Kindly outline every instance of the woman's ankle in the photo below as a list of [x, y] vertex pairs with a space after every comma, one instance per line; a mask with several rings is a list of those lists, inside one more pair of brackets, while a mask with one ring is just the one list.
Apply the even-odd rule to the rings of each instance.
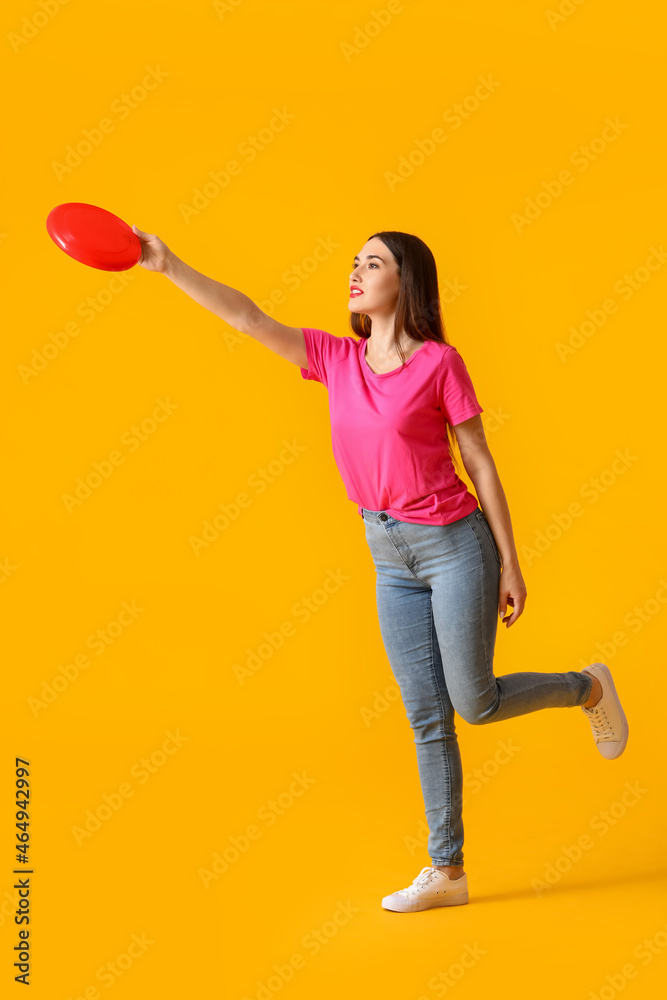
[[598, 703], [602, 695], [602, 687], [598, 677], [593, 677], [593, 683], [589, 697], [585, 703], [583, 703], [583, 707], [586, 708], [594, 707], [594, 705]]
[[458, 866], [432, 865], [435, 869], [441, 871], [453, 880], [463, 876], [464, 874], [464, 865]]

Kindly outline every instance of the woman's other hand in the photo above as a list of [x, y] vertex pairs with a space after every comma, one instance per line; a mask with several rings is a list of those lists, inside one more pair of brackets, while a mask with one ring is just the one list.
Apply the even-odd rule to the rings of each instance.
[[[524, 609], [527, 593], [526, 587], [520, 569], [516, 565], [502, 568], [499, 589], [499, 613], [503, 623], [508, 628], [519, 618]], [[507, 617], [507, 605], [510, 605], [513, 609]]]

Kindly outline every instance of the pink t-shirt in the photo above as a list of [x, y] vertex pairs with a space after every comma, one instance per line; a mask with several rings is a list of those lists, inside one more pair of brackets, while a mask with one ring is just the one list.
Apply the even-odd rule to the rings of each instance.
[[452, 426], [482, 412], [463, 359], [454, 346], [427, 340], [410, 357], [405, 365], [383, 375], [372, 372], [365, 358], [367, 338], [350, 336], [338, 337], [318, 329], [302, 328], [304, 333], [309, 368], [299, 368], [303, 378], [320, 382], [328, 389], [333, 454], [350, 500], [369, 510], [383, 510], [397, 519], [419, 524], [448, 524], [470, 514], [479, 504], [457, 473], [448, 452], [446, 421]]

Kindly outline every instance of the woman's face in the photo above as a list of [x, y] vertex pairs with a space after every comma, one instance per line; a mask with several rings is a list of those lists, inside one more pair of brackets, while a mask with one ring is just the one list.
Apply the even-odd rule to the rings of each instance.
[[397, 261], [382, 240], [377, 237], [368, 241], [362, 248], [354, 260], [353, 269], [350, 275], [350, 289], [349, 308], [351, 312], [368, 314], [369, 316], [392, 315], [396, 307], [400, 286], [400, 276]]

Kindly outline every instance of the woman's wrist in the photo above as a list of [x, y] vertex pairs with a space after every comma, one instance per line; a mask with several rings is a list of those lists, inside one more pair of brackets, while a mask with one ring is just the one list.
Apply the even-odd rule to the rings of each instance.
[[164, 269], [162, 272], [164, 274], [172, 280], [177, 272], [179, 267], [183, 262], [174, 254], [170, 251], [169, 255], [167, 258]]
[[502, 567], [504, 570], [515, 569], [519, 570], [519, 565], [518, 556], [515, 550], [508, 558], [503, 557], [501, 552]]

